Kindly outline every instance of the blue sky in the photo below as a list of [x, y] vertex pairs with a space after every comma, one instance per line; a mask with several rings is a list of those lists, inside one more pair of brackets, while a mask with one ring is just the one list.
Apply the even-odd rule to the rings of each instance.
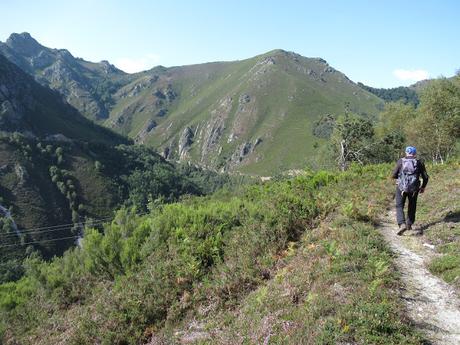
[[155, 65], [171, 66], [214, 61], [243, 59], [278, 48], [292, 51], [308, 57], [321, 57], [355, 81], [378, 87], [392, 87], [410, 84], [421, 78], [453, 75], [460, 67], [460, 1], [411, 0], [363, 1], [354, 0], [318, 1], [249, 1], [199, 1], [164, 1], [48, 0], [35, 1], [15, 0], [1, 0], [0, 41], [4, 42], [12, 32], [28, 32], [46, 47], [67, 48], [73, 55], [92, 61], [108, 60], [128, 72], [150, 68]]

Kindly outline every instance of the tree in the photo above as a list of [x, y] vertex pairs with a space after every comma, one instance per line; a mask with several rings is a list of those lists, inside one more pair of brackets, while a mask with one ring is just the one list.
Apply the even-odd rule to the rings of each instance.
[[418, 147], [420, 152], [431, 158], [434, 163], [443, 163], [454, 152], [456, 144], [460, 136], [460, 77], [457, 76], [452, 79], [443, 78], [438, 80], [432, 81], [423, 91], [421, 98], [420, 112], [410, 134], [410, 138]]
[[374, 152], [378, 157], [378, 161], [392, 161], [399, 158], [403, 147], [407, 144], [407, 140], [409, 131], [414, 125], [417, 114], [415, 107], [410, 104], [405, 104], [401, 102], [397, 102], [393, 103], [387, 103], [379, 116], [379, 121], [376, 127], [376, 133], [380, 143]]
[[345, 116], [341, 116], [337, 119], [331, 139], [339, 167], [342, 171], [346, 170], [349, 164], [354, 161], [363, 164], [369, 160], [370, 149], [374, 135], [374, 129], [372, 123], [368, 120], [355, 115], [346, 114]]

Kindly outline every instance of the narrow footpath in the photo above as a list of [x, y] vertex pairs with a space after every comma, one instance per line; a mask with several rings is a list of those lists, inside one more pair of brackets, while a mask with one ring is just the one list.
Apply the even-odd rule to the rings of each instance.
[[445, 282], [428, 271], [425, 264], [432, 255], [428, 252], [424, 253], [417, 250], [417, 253], [408, 248], [405, 236], [411, 236], [407, 232], [402, 236], [397, 236], [396, 231], [394, 211], [390, 211], [380, 225], [379, 229], [396, 255], [395, 261], [400, 273], [404, 287], [402, 294], [410, 318], [432, 343], [438, 345], [460, 345], [460, 301], [453, 289]]

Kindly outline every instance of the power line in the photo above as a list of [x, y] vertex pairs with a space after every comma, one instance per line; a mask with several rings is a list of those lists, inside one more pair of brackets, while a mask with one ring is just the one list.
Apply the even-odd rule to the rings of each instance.
[[[78, 222], [76, 223], [71, 223], [55, 225], [51, 226], [47, 226], [32, 228], [24, 229], [19, 231], [23, 232], [36, 231], [44, 229], [48, 229], [64, 227], [70, 227], [76, 225], [74, 224], [78, 224]], [[107, 217], [103, 218], [97, 219], [97, 221], [106, 219], [107, 220], [112, 218], [114, 217]]]
[[[73, 226], [68, 226], [70, 227], [63, 227], [61, 228], [38, 231], [20, 231], [19, 229], [19, 233], [20, 235], [27, 234], [39, 234], [52, 232], [59, 231], [64, 231], [69, 230], [73, 228]], [[79, 225], [86, 226], [87, 224], [92, 225], [99, 225], [104, 223], [107, 221], [99, 221], [101, 222], [97, 222], [77, 223], [73, 225]], [[12, 237], [16, 237], [19, 235], [15, 233], [9, 233], [7, 234], [0, 234], [0, 239], [8, 238]]]
[[[85, 222], [73, 223], [64, 224], [45, 227], [29, 228], [22, 230], [18, 230], [20, 234], [37, 234], [53, 232], [58, 231], [63, 231], [71, 229], [76, 225], [84, 226], [89, 225], [99, 225], [105, 223], [109, 220], [114, 219], [114, 217], [105, 217], [107, 218], [102, 218], [94, 220], [89, 220]], [[19, 236], [14, 233], [9, 233], [7, 234], [0, 234], [0, 238], [7, 238]], [[142, 216], [147, 214], [150, 212], [145, 212], [141, 213], [135, 215], [137, 216]]]
[[81, 237], [79, 236], [69, 236], [71, 237], [67, 237], [52, 239], [44, 240], [27, 242], [23, 243], [9, 244], [0, 246], [0, 248], [10, 247], [15, 246], [22, 246], [32, 244], [42, 243], [51, 242], [69, 239], [75, 239]]
[[[96, 224], [103, 223], [113, 218], [111, 217], [107, 217], [109, 218], [102, 218], [92, 221], [88, 221], [82, 222], [72, 223], [68, 225], [67, 224], [51, 226], [49, 227], [41, 227], [39, 231], [38, 228], [19, 229], [18, 230], [21, 234], [34, 233], [41, 233], [53, 231], [57, 231], [69, 229], [75, 226], [76, 225]], [[15, 235], [13, 234], [0, 234], [0, 238], [3, 235]]]

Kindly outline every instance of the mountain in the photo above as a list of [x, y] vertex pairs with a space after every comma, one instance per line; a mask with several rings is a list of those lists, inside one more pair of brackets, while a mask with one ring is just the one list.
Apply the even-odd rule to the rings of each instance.
[[[200, 194], [213, 191], [215, 187], [226, 182], [225, 177], [221, 178], [189, 167], [185, 170], [180, 170], [147, 147], [129, 145], [129, 140], [87, 119], [63, 100], [60, 94], [37, 83], [34, 79], [0, 54], [0, 249], [0, 282], [20, 276], [21, 261], [30, 250], [25, 243], [45, 257], [52, 257], [73, 245], [80, 226], [72, 226], [90, 219], [109, 219], [114, 211], [124, 205], [135, 206], [140, 210], [145, 210], [150, 199], [174, 200], [183, 194]], [[67, 224], [67, 226], [55, 228], [56, 224]], [[52, 225], [52, 231], [46, 231]]]
[[42, 46], [29, 33], [13, 34], [4, 43], [0, 42], [0, 54], [2, 54], [22, 69], [35, 77], [38, 82], [60, 92], [64, 96], [68, 103], [72, 105], [88, 118], [95, 120], [106, 118], [109, 112], [108, 108], [111, 102], [110, 95], [117, 83], [123, 80], [128, 75], [105, 61], [94, 63], [76, 58], [66, 49], [52, 49]]
[[245, 60], [229, 62], [218, 62], [167, 68], [160, 66], [137, 74], [126, 74], [106, 62], [92, 63], [74, 57], [66, 50], [44, 48], [28, 34], [11, 34], [6, 43], [0, 44], [0, 52], [33, 76], [41, 83], [58, 91], [85, 116], [135, 140], [153, 147], [166, 158], [187, 161], [216, 170], [235, 171], [264, 175], [307, 166], [319, 166], [329, 159], [327, 148], [332, 123], [338, 115], [351, 112], [373, 119], [384, 104], [381, 99], [360, 87], [320, 58], [307, 58], [291, 52], [276, 50]]
[[303, 57], [297, 54], [280, 50], [276, 50], [243, 61], [209, 63], [197, 65], [167, 68], [159, 67], [140, 74], [138, 78], [117, 91], [113, 97], [115, 104], [105, 125], [133, 138], [137, 141], [153, 146], [166, 157], [195, 162], [212, 168], [266, 174], [302, 167], [314, 161], [314, 157], [322, 155], [320, 148], [328, 143], [327, 135], [318, 134], [317, 127], [324, 119], [333, 118], [348, 111], [370, 118], [375, 117], [383, 103], [381, 99], [359, 87], [340, 72], [331, 67], [323, 59]]
[[21, 132], [33, 137], [57, 137], [82, 140], [103, 142], [112, 144], [121, 143], [127, 143], [126, 139], [111, 131], [95, 124], [83, 116], [74, 108], [65, 102], [58, 93], [38, 84], [34, 79], [0, 54], [0, 131], [7, 132]]

